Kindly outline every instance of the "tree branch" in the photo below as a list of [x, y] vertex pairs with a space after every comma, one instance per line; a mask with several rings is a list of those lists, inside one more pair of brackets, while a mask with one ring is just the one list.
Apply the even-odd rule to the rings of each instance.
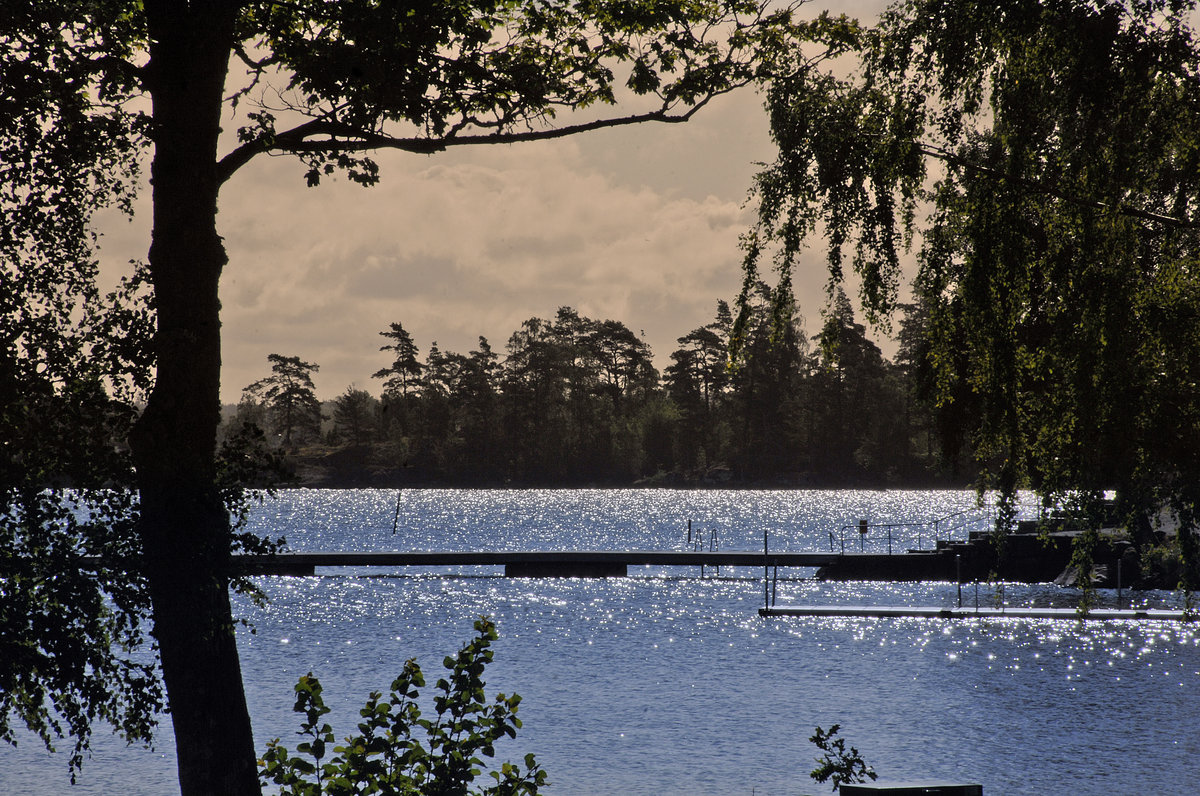
[[105, 54], [97, 57], [88, 57], [89, 63], [97, 67], [97, 72], [113, 74], [119, 74], [127, 83], [134, 84], [144, 79], [145, 75], [145, 69], [120, 57]]
[[1153, 212], [1125, 204], [1115, 205], [1066, 193], [1041, 181], [1007, 174], [997, 169], [983, 165], [954, 154], [940, 147], [919, 142], [915, 145], [920, 153], [951, 165], [970, 170], [1000, 179], [1015, 182], [1023, 187], [1078, 206], [1116, 213], [1145, 221], [1187, 229], [1200, 229], [1200, 222]]
[[371, 150], [390, 149], [420, 154], [432, 154], [452, 147], [518, 143], [554, 139], [597, 130], [650, 122], [674, 124], [687, 122], [716, 95], [723, 92], [712, 93], [689, 106], [685, 112], [673, 113], [666, 107], [643, 113], [602, 119], [563, 127], [517, 132], [501, 132], [465, 136], [451, 135], [435, 138], [411, 137], [394, 137], [363, 130], [326, 119], [315, 119], [277, 135], [270, 141], [254, 141], [243, 144], [224, 156], [218, 163], [219, 180], [223, 183], [257, 155], [270, 152], [294, 153], [319, 152], [358, 152]]

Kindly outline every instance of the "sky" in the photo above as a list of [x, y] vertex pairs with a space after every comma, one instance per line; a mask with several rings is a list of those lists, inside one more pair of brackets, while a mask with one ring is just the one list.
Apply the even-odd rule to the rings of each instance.
[[[482, 334], [501, 355], [510, 334], [531, 317], [552, 318], [560, 306], [572, 306], [587, 318], [620, 320], [651, 345], [659, 368], [667, 366], [677, 338], [713, 320], [718, 300], [734, 301], [741, 279], [738, 237], [753, 224], [753, 208], [746, 200], [758, 164], [774, 158], [761, 96], [747, 88], [715, 100], [686, 124], [645, 124], [543, 142], [464, 148], [430, 156], [391, 152], [376, 153], [383, 181], [370, 189], [337, 178], [308, 189], [301, 164], [288, 157], [261, 157], [239, 171], [222, 190], [217, 224], [230, 257], [221, 282], [223, 351], [222, 401], [235, 404], [245, 386], [269, 373], [268, 354], [295, 356], [320, 367], [313, 376], [318, 396], [328, 401], [352, 385], [378, 395], [381, 383], [370, 375], [392, 363], [379, 333], [398, 321], [413, 337], [423, 358], [435, 340], [443, 351], [469, 352]], [[111, 274], [132, 259], [144, 259], [149, 243], [148, 189], [132, 222], [111, 214], [100, 218], [102, 261]], [[810, 333], [818, 328], [826, 276], [817, 240], [796, 278], [796, 293]], [[237, 122], [228, 120], [230, 140]]]

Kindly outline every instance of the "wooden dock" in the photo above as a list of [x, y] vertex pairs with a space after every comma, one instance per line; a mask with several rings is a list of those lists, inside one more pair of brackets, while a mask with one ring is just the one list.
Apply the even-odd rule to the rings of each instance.
[[[422, 567], [503, 566], [508, 577], [618, 577], [627, 575], [629, 566], [762, 567], [820, 567], [829, 565], [838, 559], [857, 554], [736, 551], [629, 551], [585, 550], [581, 551], [430, 551], [285, 553], [274, 555], [240, 555], [234, 557], [235, 565], [243, 573], [270, 575], [314, 575], [316, 567]], [[865, 554], [873, 559], [888, 557]]]
[[1161, 620], [1180, 621], [1186, 618], [1184, 611], [1161, 609], [1125, 609], [1103, 608], [1090, 609], [1083, 617], [1075, 608], [1034, 607], [1028, 606], [998, 607], [952, 607], [946, 608], [910, 606], [788, 605], [760, 607], [759, 614], [765, 617], [904, 618], [953, 619], [998, 619], [1007, 618], [1073, 620]]

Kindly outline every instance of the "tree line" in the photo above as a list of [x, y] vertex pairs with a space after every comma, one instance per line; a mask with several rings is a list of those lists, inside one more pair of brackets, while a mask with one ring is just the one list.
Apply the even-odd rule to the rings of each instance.
[[513, 332], [501, 354], [483, 336], [468, 354], [442, 350], [434, 341], [422, 358], [420, 347], [398, 321], [380, 333], [392, 362], [371, 376], [381, 384], [377, 395], [353, 384], [330, 403], [317, 399], [312, 376], [320, 367], [297, 356], [269, 355], [271, 374], [247, 386], [224, 427], [226, 434], [256, 428], [311, 484], [372, 485], [416, 483], [470, 485], [713, 484], [909, 486], [968, 482], [970, 473], [956, 468], [960, 458], [946, 447], [918, 385], [919, 314], [909, 306], [901, 322], [901, 347], [893, 361], [884, 357], [840, 291], [825, 311], [818, 333], [808, 334], [793, 301], [782, 328], [775, 321], [776, 290], [759, 281], [751, 305], [750, 325], [736, 359], [729, 359], [734, 320], [728, 303], [719, 300], [713, 321], [678, 338], [668, 366], [659, 372], [650, 346], [621, 321], [591, 319], [562, 306], [552, 319], [530, 318]]

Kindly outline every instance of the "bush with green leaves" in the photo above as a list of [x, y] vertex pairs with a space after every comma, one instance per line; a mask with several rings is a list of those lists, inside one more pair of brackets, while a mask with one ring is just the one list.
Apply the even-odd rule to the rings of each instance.
[[823, 756], [817, 759], [818, 766], [809, 774], [816, 782], [823, 783], [832, 780], [833, 791], [837, 791], [842, 783], [864, 783], [867, 779], [874, 780], [878, 777], [871, 767], [867, 765], [857, 749], [853, 747], [847, 752], [845, 746], [845, 739], [838, 736], [840, 725], [834, 723], [827, 732], [818, 726], [809, 740], [823, 752]]
[[498, 694], [490, 705], [486, 700], [482, 675], [494, 654], [489, 645], [498, 637], [493, 623], [483, 618], [475, 622], [476, 636], [443, 662], [449, 674], [436, 682], [433, 702], [436, 718], [424, 718], [417, 700], [426, 680], [415, 659], [409, 659], [392, 685], [388, 699], [374, 691], [360, 712], [359, 732], [336, 746], [333, 730], [323, 717], [331, 711], [323, 701], [321, 684], [311, 673], [298, 679], [294, 711], [304, 716], [299, 734], [304, 737], [293, 756], [276, 740], [269, 742], [259, 770], [264, 785], [276, 785], [284, 796], [343, 796], [351, 794], [421, 794], [425, 796], [458, 796], [468, 794], [495, 796], [534, 796], [547, 778], [531, 753], [525, 756], [523, 766], [508, 762], [489, 772], [493, 782], [474, 790], [473, 781], [483, 773], [484, 759], [495, 756], [495, 743], [505, 737], [514, 738], [522, 722], [516, 717], [520, 696]]

